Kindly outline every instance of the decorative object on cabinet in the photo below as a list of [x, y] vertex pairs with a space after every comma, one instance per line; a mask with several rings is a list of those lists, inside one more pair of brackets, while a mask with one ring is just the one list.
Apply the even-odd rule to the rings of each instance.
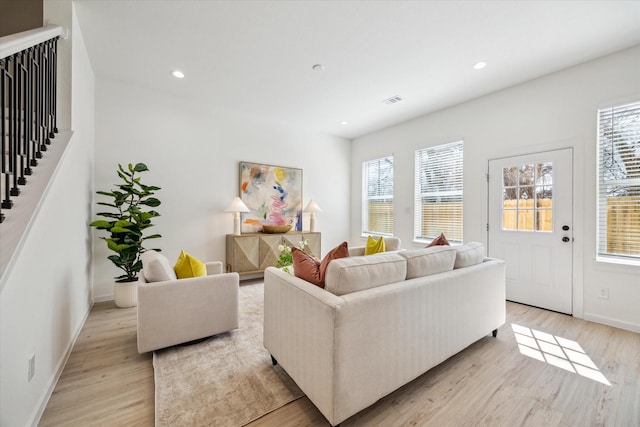
[[298, 247], [301, 241], [306, 242], [310, 252], [319, 257], [321, 256], [321, 233], [315, 232], [291, 232], [282, 234], [248, 233], [237, 235], [227, 234], [226, 239], [226, 254], [227, 272], [237, 272], [241, 274], [262, 273], [267, 267], [277, 265], [280, 254], [279, 246]]
[[291, 225], [294, 230], [300, 231], [302, 227], [302, 169], [245, 162], [240, 162], [240, 197], [250, 210], [244, 217], [241, 233], [260, 232], [264, 225], [280, 226]]
[[310, 214], [310, 231], [313, 232], [315, 231], [315, 213], [318, 212], [322, 212], [322, 209], [312, 200], [311, 199], [303, 211]]
[[235, 197], [229, 206], [225, 210], [225, 212], [232, 212], [234, 216], [234, 234], [238, 235], [241, 234], [241, 222], [240, 213], [250, 212], [249, 208], [245, 204], [239, 197]]
[[280, 226], [276, 225], [263, 225], [263, 232], [266, 233], [271, 234], [284, 233], [289, 232], [292, 227], [291, 223], [290, 224]]

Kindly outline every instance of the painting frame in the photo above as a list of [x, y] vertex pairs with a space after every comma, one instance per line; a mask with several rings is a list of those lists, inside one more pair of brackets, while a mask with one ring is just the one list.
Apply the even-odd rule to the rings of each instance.
[[239, 196], [251, 212], [242, 213], [241, 233], [252, 233], [262, 231], [263, 225], [281, 225], [292, 224], [291, 231], [302, 231], [303, 169], [244, 161], [239, 161]]

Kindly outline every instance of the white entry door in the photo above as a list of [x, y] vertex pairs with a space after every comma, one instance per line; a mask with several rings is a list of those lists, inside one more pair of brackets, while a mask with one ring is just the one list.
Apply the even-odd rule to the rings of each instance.
[[573, 148], [489, 160], [488, 256], [506, 260], [506, 295], [508, 300], [566, 313], [572, 315], [572, 287], [573, 267], [572, 262], [573, 240], [572, 208], [573, 202]]

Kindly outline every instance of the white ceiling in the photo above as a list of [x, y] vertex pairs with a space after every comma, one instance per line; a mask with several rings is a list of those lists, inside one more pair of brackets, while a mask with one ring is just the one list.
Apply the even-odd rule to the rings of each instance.
[[[334, 135], [353, 138], [640, 43], [640, 1], [263, 1], [75, 0], [77, 14], [96, 76], [196, 99], [208, 104], [259, 115], [272, 121]], [[398, 94], [404, 101], [388, 106], [381, 101]], [[180, 81], [169, 74], [174, 69], [182, 70], [187, 76]], [[487, 60], [487, 68], [477, 71], [471, 67], [479, 60]], [[324, 64], [324, 72], [312, 71], [313, 64]]]

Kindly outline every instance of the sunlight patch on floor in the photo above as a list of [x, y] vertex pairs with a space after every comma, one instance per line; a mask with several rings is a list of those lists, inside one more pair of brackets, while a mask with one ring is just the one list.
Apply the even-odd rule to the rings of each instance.
[[610, 386], [609, 382], [577, 342], [515, 324], [511, 324], [514, 334], [516, 340], [521, 354], [591, 379]]

